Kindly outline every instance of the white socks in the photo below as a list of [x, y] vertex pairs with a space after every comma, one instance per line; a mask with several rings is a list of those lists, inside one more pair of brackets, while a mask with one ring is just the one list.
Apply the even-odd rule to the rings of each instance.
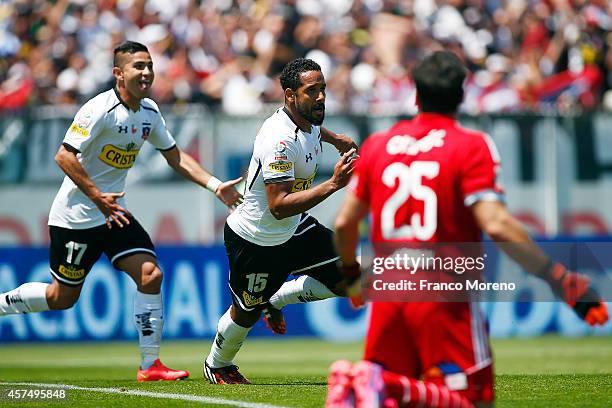
[[134, 319], [139, 336], [139, 343], [141, 355], [141, 369], [148, 369], [159, 356], [159, 351], [163, 326], [163, 309], [161, 293], [157, 294], [147, 294], [137, 291], [134, 298]]
[[0, 316], [12, 314], [31, 313], [50, 310], [46, 298], [46, 289], [50, 284], [38, 282], [30, 282], [21, 285], [17, 288], [5, 293], [0, 294]]
[[214, 368], [218, 368], [232, 365], [233, 359], [238, 352], [243, 342], [250, 330], [235, 323], [231, 318], [230, 312], [231, 306], [219, 320], [217, 328], [217, 332], [209, 354], [206, 360], [207, 364]]
[[305, 303], [329, 298], [338, 296], [332, 292], [323, 284], [319, 281], [307, 275], [302, 275], [295, 279], [285, 282], [281, 287], [270, 299], [269, 303], [275, 308], [280, 310], [285, 306], [289, 304]]

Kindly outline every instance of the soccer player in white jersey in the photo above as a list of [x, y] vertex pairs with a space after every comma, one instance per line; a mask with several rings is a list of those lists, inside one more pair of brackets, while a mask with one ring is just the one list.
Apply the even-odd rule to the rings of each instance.
[[[348, 136], [335, 134], [322, 127], [325, 109], [325, 82], [320, 66], [311, 60], [300, 58], [287, 63], [279, 79], [284, 92], [285, 104], [266, 120], [256, 136], [248, 173], [244, 201], [228, 218], [225, 226], [224, 237], [230, 268], [229, 286], [232, 293], [233, 304], [220, 319], [210, 353], [204, 362], [204, 375], [210, 382], [220, 384], [246, 384], [250, 383], [239, 371], [233, 360], [250, 329], [259, 318], [262, 309], [266, 309], [269, 324], [276, 333], [284, 333], [285, 327], [280, 310], [284, 305], [318, 300], [336, 296], [345, 296], [345, 288], [341, 274], [336, 264], [338, 258], [335, 252], [331, 231], [305, 212], [313, 207], [347, 184], [353, 169], [352, 158], [357, 146]], [[331, 143], [342, 154], [330, 179], [313, 187], [323, 148], [323, 142]], [[290, 274], [299, 275], [295, 279], [285, 282]]]
[[141, 362], [137, 375], [137, 381], [175, 380], [188, 377], [188, 371], [166, 368], [158, 359], [163, 320], [161, 292], [162, 272], [157, 263], [154, 247], [148, 234], [126, 208], [123, 200], [126, 175], [145, 141], [152, 143], [166, 159], [170, 167], [189, 180], [209, 189], [227, 205], [235, 205], [241, 198], [234, 186], [240, 179], [222, 183], [206, 171], [191, 157], [177, 147], [155, 103], [147, 97], [154, 79], [153, 64], [147, 48], [142, 44], [128, 41], [115, 48], [113, 74], [116, 80], [115, 87], [94, 97], [82, 106], [68, 130], [56, 156], [56, 161], [66, 175], [49, 214], [51, 284], [36, 282], [26, 283], [0, 296], [0, 316], [19, 313], [28, 313], [71, 308], [77, 300], [86, 276], [101, 254], [105, 253], [115, 268], [128, 273], [138, 285], [134, 303], [134, 316], [139, 335]]

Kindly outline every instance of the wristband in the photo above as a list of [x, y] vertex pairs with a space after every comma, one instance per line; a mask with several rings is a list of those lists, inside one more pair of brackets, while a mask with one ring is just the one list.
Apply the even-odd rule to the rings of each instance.
[[206, 185], [206, 188], [212, 192], [215, 194], [218, 188], [222, 183], [220, 180], [213, 176], [211, 176]]

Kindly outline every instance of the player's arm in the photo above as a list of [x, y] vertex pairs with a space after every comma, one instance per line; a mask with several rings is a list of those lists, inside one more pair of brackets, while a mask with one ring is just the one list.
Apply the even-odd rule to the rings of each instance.
[[62, 170], [77, 186], [98, 208], [105, 216], [108, 228], [112, 227], [111, 222], [115, 222], [119, 227], [123, 227], [123, 223], [129, 224], [129, 219], [125, 216], [131, 214], [115, 201], [119, 198], [124, 196], [125, 192], [109, 193], [105, 193], [101, 192], [89, 176], [77, 158], [78, 150], [65, 142], [60, 147], [55, 157], [56, 162]]
[[346, 195], [344, 202], [336, 219], [335, 224], [335, 242], [336, 250], [340, 258], [344, 276], [351, 278], [357, 278], [360, 274], [359, 265], [356, 258], [356, 251], [359, 240], [359, 230], [358, 232], [359, 223], [367, 214], [369, 210], [369, 205], [365, 202], [360, 200], [350, 190]]
[[323, 127], [320, 126], [321, 140], [334, 146], [342, 155], [351, 149], [355, 149], [355, 151], [358, 151], [358, 147], [356, 143], [348, 136], [344, 134], [337, 134]]
[[345, 153], [335, 165], [334, 172], [331, 178], [320, 184], [310, 189], [292, 193], [294, 180], [273, 182], [270, 181], [266, 182], [266, 191], [269, 209], [272, 215], [277, 219], [281, 219], [300, 214], [314, 207], [335, 192], [347, 185], [354, 167], [354, 161], [350, 159], [356, 150], [352, 149]]
[[174, 147], [168, 150], [162, 150], [161, 152], [170, 167], [187, 179], [199, 185], [208, 189], [212, 192], [226, 205], [232, 206], [240, 202], [242, 195], [236, 190], [235, 185], [242, 181], [242, 177], [224, 182], [222, 182], [200, 166], [200, 165], [195, 159], [175, 145]]
[[600, 297], [589, 285], [589, 278], [584, 275], [569, 271], [562, 265], [553, 263], [537, 244], [533, 242], [524, 226], [510, 213], [505, 205], [499, 201], [479, 201], [472, 205], [473, 214], [481, 229], [494, 241], [501, 244], [500, 246], [503, 251], [527, 271], [547, 281], [557, 296], [561, 298], [572, 307], [577, 314], [591, 325], [604, 324], [608, 319], [607, 307]]

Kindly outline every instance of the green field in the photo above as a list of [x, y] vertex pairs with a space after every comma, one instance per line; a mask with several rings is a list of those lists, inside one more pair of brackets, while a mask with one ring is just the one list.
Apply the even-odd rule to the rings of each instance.
[[[325, 398], [327, 369], [334, 360], [342, 358], [357, 360], [361, 352], [361, 344], [329, 343], [316, 340], [290, 340], [280, 339], [275, 341], [251, 340], [246, 343], [236, 361], [243, 373], [256, 384], [249, 386], [228, 386], [210, 385], [202, 379], [201, 362], [209, 347], [209, 341], [164, 342], [161, 359], [171, 367], [190, 369], [191, 380], [172, 383], [148, 383], [140, 384], [135, 381], [138, 351], [136, 343], [73, 343], [46, 345], [0, 345], [0, 389], [3, 395], [0, 406], [35, 407], [47, 406], [60, 407], [146, 407], [155, 406], [172, 407], [233, 405], [247, 407], [321, 407]], [[496, 365], [497, 407], [612, 407], [612, 339], [608, 337], [571, 339], [555, 337], [544, 337], [533, 339], [498, 340], [493, 343]], [[67, 389], [68, 400], [59, 402], [9, 402], [5, 396], [9, 388], [23, 388], [28, 386], [7, 384], [29, 382], [34, 383], [71, 385], [85, 389]]]

